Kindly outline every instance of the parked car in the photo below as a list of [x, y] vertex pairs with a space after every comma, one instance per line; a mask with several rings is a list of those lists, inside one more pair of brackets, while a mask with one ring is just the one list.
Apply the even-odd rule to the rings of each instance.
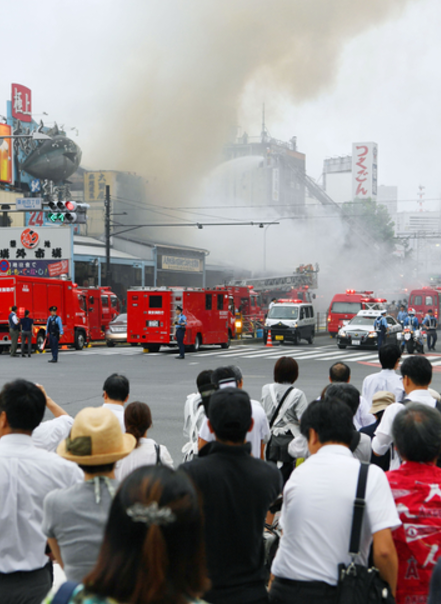
[[119, 343], [127, 343], [127, 314], [119, 314], [114, 320], [112, 320], [109, 324], [105, 334], [106, 338], [106, 342], [107, 346], [112, 347]]
[[[339, 349], [344, 349], [348, 346], [365, 347], [377, 348], [377, 333], [374, 329], [374, 321], [380, 314], [380, 310], [362, 310], [339, 330], [337, 336], [337, 344]], [[389, 343], [396, 344], [401, 336], [402, 326], [391, 316], [387, 314], [386, 319], [388, 326], [388, 332], [386, 338], [385, 343]]]

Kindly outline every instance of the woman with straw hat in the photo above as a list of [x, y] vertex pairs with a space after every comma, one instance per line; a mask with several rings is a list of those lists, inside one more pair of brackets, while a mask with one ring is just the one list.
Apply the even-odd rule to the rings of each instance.
[[126, 456], [134, 449], [137, 440], [131, 435], [122, 433], [118, 419], [108, 408], [86, 408], [79, 412], [74, 421], [70, 436], [60, 443], [56, 452], [62, 457], [77, 463], [84, 473], [85, 481], [65, 490], [56, 490], [47, 495], [44, 502], [43, 532], [48, 538], [49, 545], [55, 558], [63, 568], [69, 580], [80, 581], [93, 567], [97, 559], [111, 502], [117, 487], [114, 471], [115, 463]]

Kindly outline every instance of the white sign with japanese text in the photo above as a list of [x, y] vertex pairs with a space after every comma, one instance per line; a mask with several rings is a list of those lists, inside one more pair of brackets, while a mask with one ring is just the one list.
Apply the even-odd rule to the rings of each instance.
[[9, 275], [24, 275], [40, 277], [48, 277], [60, 274], [60, 270], [69, 275], [72, 275], [73, 249], [73, 230], [71, 226], [58, 228], [48, 227], [8, 227], [0, 228], [0, 276]]
[[352, 152], [352, 195], [353, 199], [369, 199], [376, 200], [377, 194], [377, 178], [378, 144], [371, 142], [366, 143], [353, 143]]
[[42, 206], [42, 198], [16, 198], [16, 210], [41, 210]]

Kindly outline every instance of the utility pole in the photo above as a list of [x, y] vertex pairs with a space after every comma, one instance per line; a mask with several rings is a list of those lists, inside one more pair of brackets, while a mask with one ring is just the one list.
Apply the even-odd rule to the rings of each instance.
[[105, 228], [106, 250], [106, 285], [111, 286], [110, 279], [110, 223], [111, 209], [110, 190], [110, 186], [106, 184], [105, 209]]

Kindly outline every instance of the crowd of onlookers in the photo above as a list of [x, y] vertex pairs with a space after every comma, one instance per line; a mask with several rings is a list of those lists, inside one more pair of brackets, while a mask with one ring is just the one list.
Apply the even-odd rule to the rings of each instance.
[[[250, 400], [240, 367], [228, 366], [200, 372], [196, 380], [197, 391], [185, 401], [183, 463], [174, 463], [167, 448], [148, 436], [153, 424], [151, 409], [145, 402], [129, 401], [130, 387], [127, 377], [115, 373], [104, 380], [102, 407], [84, 408], [72, 419], [40, 386], [21, 379], [6, 384], [0, 393], [0, 604], [182, 604], [187, 603], [238, 604], [339, 603], [339, 565], [354, 562], [376, 568], [399, 604], [441, 604], [441, 396], [430, 388], [433, 367], [424, 356], [407, 356], [401, 364], [400, 348], [388, 344], [378, 350], [382, 369], [365, 378], [359, 390], [351, 381], [350, 367], [339, 361], [330, 367], [328, 383], [317, 382], [316, 400], [310, 402], [296, 384], [302, 380], [294, 357], [280, 357], [275, 364], [273, 381], [263, 386], [260, 401]], [[360, 545], [354, 559], [349, 552], [354, 502], [362, 468], [368, 467]], [[277, 526], [282, 530], [277, 549], [265, 550], [265, 532]], [[58, 591], [52, 590], [54, 563], [63, 569], [67, 580]], [[42, 421], [47, 409], [54, 418]], [[282, 499], [280, 514], [275, 502]]]

